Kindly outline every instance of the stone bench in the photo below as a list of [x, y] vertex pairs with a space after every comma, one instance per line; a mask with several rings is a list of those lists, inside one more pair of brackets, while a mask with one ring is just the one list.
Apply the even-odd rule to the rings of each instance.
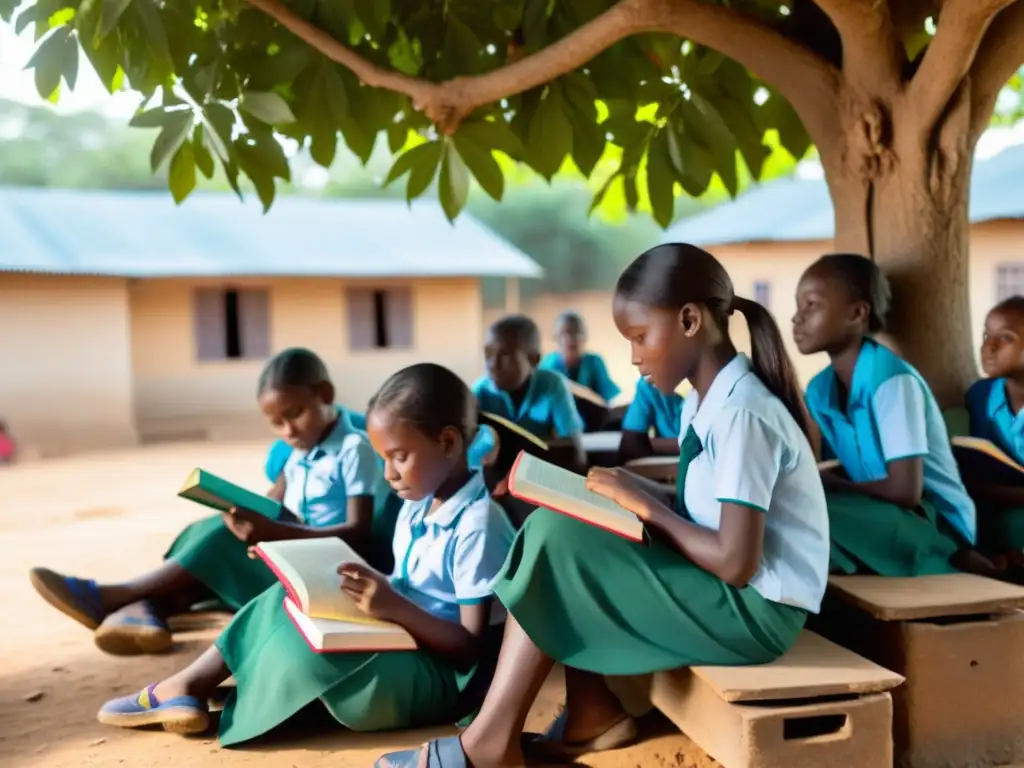
[[741, 667], [694, 667], [627, 679], [631, 696], [646, 698], [694, 742], [726, 768], [887, 768], [892, 765], [892, 701], [889, 691], [900, 685], [904, 678], [805, 629], [791, 650], [772, 664]]
[[896, 765], [912, 768], [963, 768], [1005, 764], [1024, 759], [1024, 611], [1024, 588], [965, 573], [911, 578], [889, 578], [873, 576], [833, 576], [821, 626], [830, 636], [873, 661], [904, 676], [907, 681], [893, 692], [893, 736]]

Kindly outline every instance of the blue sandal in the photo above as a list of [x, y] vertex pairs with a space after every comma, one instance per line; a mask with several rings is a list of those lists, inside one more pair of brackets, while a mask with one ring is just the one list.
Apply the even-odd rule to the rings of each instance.
[[140, 692], [108, 701], [98, 712], [97, 719], [101, 724], [124, 728], [132, 728], [159, 725], [166, 731], [182, 735], [203, 733], [209, 729], [211, 721], [209, 713], [200, 700], [191, 696], [178, 696], [162, 702], [154, 695], [155, 683]]
[[68, 576], [64, 576], [46, 568], [33, 568], [29, 575], [30, 582], [38, 594], [50, 605], [89, 629], [96, 630], [106, 616], [101, 602], [99, 589], [95, 581]]
[[458, 736], [452, 736], [431, 741], [423, 747], [386, 754], [377, 760], [374, 765], [375, 768], [419, 768], [421, 755], [425, 749], [427, 753], [426, 768], [470, 768]]
[[146, 600], [134, 607], [141, 608], [141, 615], [134, 615], [123, 610], [107, 616], [94, 633], [94, 641], [97, 647], [109, 654], [120, 656], [163, 653], [171, 649], [173, 642], [172, 634], [167, 624], [159, 617], [151, 604]]

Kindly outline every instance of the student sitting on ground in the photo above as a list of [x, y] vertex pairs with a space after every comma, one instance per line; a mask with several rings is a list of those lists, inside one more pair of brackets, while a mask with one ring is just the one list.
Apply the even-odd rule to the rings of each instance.
[[[425, 749], [387, 755], [377, 762], [383, 768], [485, 768], [559, 763], [583, 753], [623, 746], [636, 737], [636, 727], [605, 683], [602, 675], [638, 675], [686, 666], [765, 664], [792, 648], [809, 613], [818, 611], [827, 580], [828, 524], [824, 494], [807, 432], [810, 427], [793, 367], [774, 321], [763, 306], [735, 296], [729, 275], [711, 255], [692, 245], [668, 244], [644, 252], [619, 278], [613, 305], [616, 325], [631, 345], [633, 362], [661, 391], [670, 392], [685, 378], [694, 386], [684, 403], [678, 491], [674, 500], [621, 469], [591, 469], [587, 485], [642, 518], [651, 536], [647, 547], [542, 507], [533, 513], [519, 533], [494, 591], [510, 613], [496, 673], [479, 715], [461, 736], [434, 741]], [[543, 736], [524, 737], [522, 730], [528, 712], [556, 660], [565, 664], [566, 708]], [[728, 335], [729, 317], [735, 309], [743, 313], [751, 329], [753, 360], [737, 352]]]
[[538, 369], [555, 371], [594, 391], [607, 402], [612, 401], [621, 391], [611, 378], [604, 362], [600, 355], [585, 350], [586, 342], [586, 328], [582, 317], [576, 312], [567, 311], [561, 314], [556, 321], [555, 336], [558, 350], [545, 355], [538, 365]]
[[259, 406], [271, 425], [295, 449], [268, 496], [283, 502], [282, 519], [274, 520], [244, 509], [212, 516], [189, 525], [175, 540], [160, 567], [120, 584], [99, 584], [93, 580], [62, 575], [46, 568], [34, 568], [29, 576], [36, 591], [51, 605], [94, 632], [94, 641], [104, 652], [120, 655], [164, 652], [173, 641], [165, 618], [185, 611], [194, 604], [214, 597], [231, 610], [237, 610], [276, 582], [271, 572], [261, 563], [247, 557], [248, 544], [262, 540], [321, 537], [341, 537], [372, 562], [374, 498], [383, 482], [379, 461], [365, 434], [355, 430], [347, 416], [334, 408], [334, 390], [322, 360], [307, 349], [287, 349], [270, 360], [260, 377], [257, 391]]
[[484, 350], [487, 373], [472, 386], [481, 410], [502, 416], [551, 444], [554, 449], [567, 449], [573, 461], [581, 466], [585, 462], [580, 437], [583, 431], [583, 425], [563, 377], [552, 371], [536, 369], [539, 359], [540, 338], [538, 328], [531, 318], [521, 315], [511, 315], [498, 320], [488, 329]]
[[[265, 466], [265, 474], [269, 482], [275, 483], [281, 475], [287, 462], [293, 451], [292, 447], [286, 440], [278, 439], [269, 448]], [[355, 429], [366, 432], [366, 422], [364, 414], [337, 405], [338, 413], [345, 413]]]
[[[981, 354], [982, 370], [988, 378], [976, 382], [967, 393], [966, 404], [970, 419], [970, 435], [990, 441], [1018, 463], [1024, 464], [1024, 345], [1024, 296], [1014, 296], [1001, 302], [990, 311], [986, 319]], [[999, 556], [1010, 556], [1019, 561], [1024, 547], [1024, 487], [1004, 486], [986, 483], [984, 478], [966, 477], [970, 490], [979, 504], [979, 538], [982, 551]]]
[[645, 378], [640, 378], [637, 383], [635, 395], [627, 410], [622, 423], [622, 434], [619, 452], [619, 463], [652, 455], [674, 455], [679, 453], [680, 419], [684, 399], [674, 392], [665, 394], [659, 391]]
[[387, 481], [404, 500], [394, 538], [395, 570], [391, 577], [351, 564], [340, 565], [341, 587], [368, 616], [398, 624], [411, 634], [420, 647], [414, 651], [314, 653], [283, 610], [284, 587], [276, 583], [239, 612], [212, 647], [186, 669], [140, 692], [107, 702], [98, 713], [100, 723], [127, 728], [159, 725], [178, 733], [202, 733], [211, 725], [207, 701], [232, 674], [236, 682], [220, 718], [220, 745], [233, 746], [261, 736], [318, 700], [337, 723], [353, 731], [392, 730], [454, 723], [477, 706], [472, 694], [484, 690], [495, 663], [505, 612], [492, 598], [492, 584], [507, 557], [514, 533], [502, 510], [490, 499], [480, 473], [469, 468], [466, 450], [477, 429], [476, 404], [465, 384], [445, 367], [419, 363], [392, 375], [373, 399], [368, 410], [368, 436], [384, 461]]
[[965, 489], [952, 453], [945, 422], [930, 389], [916, 370], [870, 336], [883, 330], [890, 302], [888, 281], [874, 262], [855, 254], [833, 254], [822, 257], [803, 274], [797, 288], [797, 309], [793, 321], [793, 337], [801, 354], [828, 353], [831, 364], [811, 380], [806, 393], [807, 404], [822, 434], [822, 459], [838, 459], [841, 469], [827, 469], [821, 474], [827, 493], [832, 544], [831, 567], [834, 572], [906, 576], [943, 573], [972, 565], [975, 534], [975, 506]]

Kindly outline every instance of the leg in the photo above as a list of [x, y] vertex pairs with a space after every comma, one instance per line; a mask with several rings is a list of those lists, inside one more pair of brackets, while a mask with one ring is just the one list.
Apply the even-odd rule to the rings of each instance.
[[205, 652], [187, 667], [157, 684], [154, 690], [160, 700], [183, 696], [190, 696], [204, 701], [212, 696], [218, 687], [232, 675], [216, 645], [211, 645]]
[[567, 667], [565, 671], [566, 693], [565, 722], [561, 737], [563, 741], [570, 744], [588, 742], [604, 734], [628, 717], [619, 700], [606, 684], [602, 676], [589, 672]]
[[503, 643], [492, 684], [477, 717], [461, 737], [463, 748], [470, 762], [478, 768], [493, 766], [518, 766], [524, 764], [520, 740], [528, 713], [554, 663], [537, 648], [511, 614], [507, 620]]
[[143, 600], [153, 600], [165, 604], [168, 610], [176, 610], [188, 605], [182, 605], [196, 596], [202, 586], [196, 578], [175, 561], [171, 560], [165, 562], [158, 568], [121, 584], [99, 585], [101, 601], [106, 611], [111, 612]]

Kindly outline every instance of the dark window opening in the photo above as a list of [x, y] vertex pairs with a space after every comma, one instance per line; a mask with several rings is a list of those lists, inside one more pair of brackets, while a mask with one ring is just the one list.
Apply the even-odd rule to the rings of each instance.
[[373, 292], [374, 332], [375, 332], [374, 345], [377, 348], [385, 348], [389, 345], [387, 329], [387, 308], [386, 295], [385, 291], [378, 290]]
[[242, 347], [239, 302], [239, 295], [237, 290], [225, 290], [224, 295], [225, 325], [225, 356], [229, 359], [238, 359], [242, 357]]

